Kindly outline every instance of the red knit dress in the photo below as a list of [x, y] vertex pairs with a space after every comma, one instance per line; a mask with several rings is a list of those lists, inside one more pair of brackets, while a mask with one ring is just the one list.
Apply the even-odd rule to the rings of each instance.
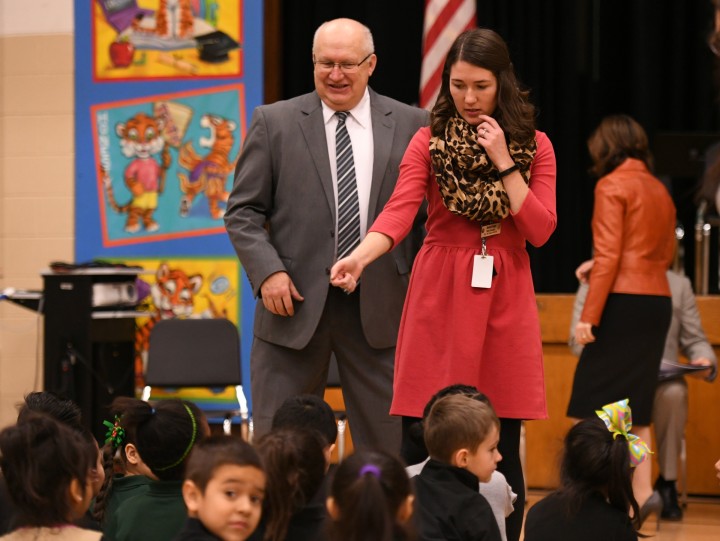
[[493, 256], [496, 274], [489, 289], [472, 288], [471, 283], [474, 256], [482, 251], [480, 223], [450, 213], [444, 205], [431, 169], [429, 150], [430, 128], [421, 128], [411, 141], [400, 166], [400, 174], [394, 193], [370, 230], [390, 236], [395, 246], [408, 232], [423, 198], [428, 199], [427, 237], [414, 263], [400, 327], [396, 352], [394, 392], [391, 414], [420, 417], [427, 401], [436, 391], [450, 384], [461, 383], [475, 386], [489, 397], [498, 415], [505, 418], [534, 419], [547, 418], [540, 329], [526, 241], [535, 246], [544, 245], [556, 227], [555, 198], [556, 163], [552, 144], [544, 133], [537, 132], [537, 152], [531, 169], [530, 190], [520, 210], [503, 220], [501, 234], [486, 238], [488, 254]]

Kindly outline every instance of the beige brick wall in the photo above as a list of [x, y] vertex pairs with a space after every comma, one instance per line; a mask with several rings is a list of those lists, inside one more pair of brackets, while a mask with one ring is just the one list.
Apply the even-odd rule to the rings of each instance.
[[[73, 35], [68, 33], [39, 35], [0, 35], [0, 288], [42, 289], [41, 271], [52, 260], [73, 261], [74, 169]], [[3, 300], [0, 304], [0, 427], [15, 421], [15, 407], [26, 393], [42, 385], [42, 323], [34, 312]]]

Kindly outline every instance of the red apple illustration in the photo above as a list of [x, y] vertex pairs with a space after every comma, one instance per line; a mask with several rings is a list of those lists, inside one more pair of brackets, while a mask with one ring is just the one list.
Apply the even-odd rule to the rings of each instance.
[[135, 51], [133, 46], [126, 36], [110, 44], [109, 53], [112, 64], [116, 67], [128, 67], [132, 63]]

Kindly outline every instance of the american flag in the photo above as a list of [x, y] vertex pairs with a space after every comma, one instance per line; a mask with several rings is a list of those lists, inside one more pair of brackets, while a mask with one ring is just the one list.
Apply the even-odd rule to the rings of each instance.
[[420, 97], [420, 107], [431, 110], [435, 102], [440, 88], [443, 65], [447, 54], [454, 40], [465, 30], [476, 26], [476, 0], [426, 0], [425, 7], [423, 38], [423, 58], [421, 70]]

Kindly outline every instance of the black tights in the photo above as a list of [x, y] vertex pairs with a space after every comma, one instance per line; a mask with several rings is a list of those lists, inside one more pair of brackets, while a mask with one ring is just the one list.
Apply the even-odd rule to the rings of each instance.
[[[501, 424], [500, 441], [498, 449], [503, 458], [497, 467], [517, 495], [517, 499], [514, 505], [514, 511], [506, 519], [506, 529], [508, 541], [519, 541], [523, 523], [525, 500], [525, 484], [520, 457], [520, 440], [521, 420], [501, 418]], [[402, 421], [402, 433], [401, 456], [409, 466], [423, 461], [428, 455], [420, 434], [420, 439], [417, 438], [421, 431], [418, 425], [422, 420], [418, 418], [403, 416]]]
[[519, 541], [521, 533], [525, 508], [525, 483], [520, 456], [520, 444], [521, 420], [515, 419], [501, 418], [500, 440], [498, 448], [503, 460], [497, 464], [497, 470], [505, 476], [508, 483], [517, 495], [517, 499], [514, 505], [514, 510], [506, 519], [506, 531], [508, 541]]
[[413, 465], [424, 461], [428, 456], [428, 452], [424, 444], [422, 431], [421, 418], [404, 416], [402, 418], [402, 435], [400, 455], [407, 465]]

